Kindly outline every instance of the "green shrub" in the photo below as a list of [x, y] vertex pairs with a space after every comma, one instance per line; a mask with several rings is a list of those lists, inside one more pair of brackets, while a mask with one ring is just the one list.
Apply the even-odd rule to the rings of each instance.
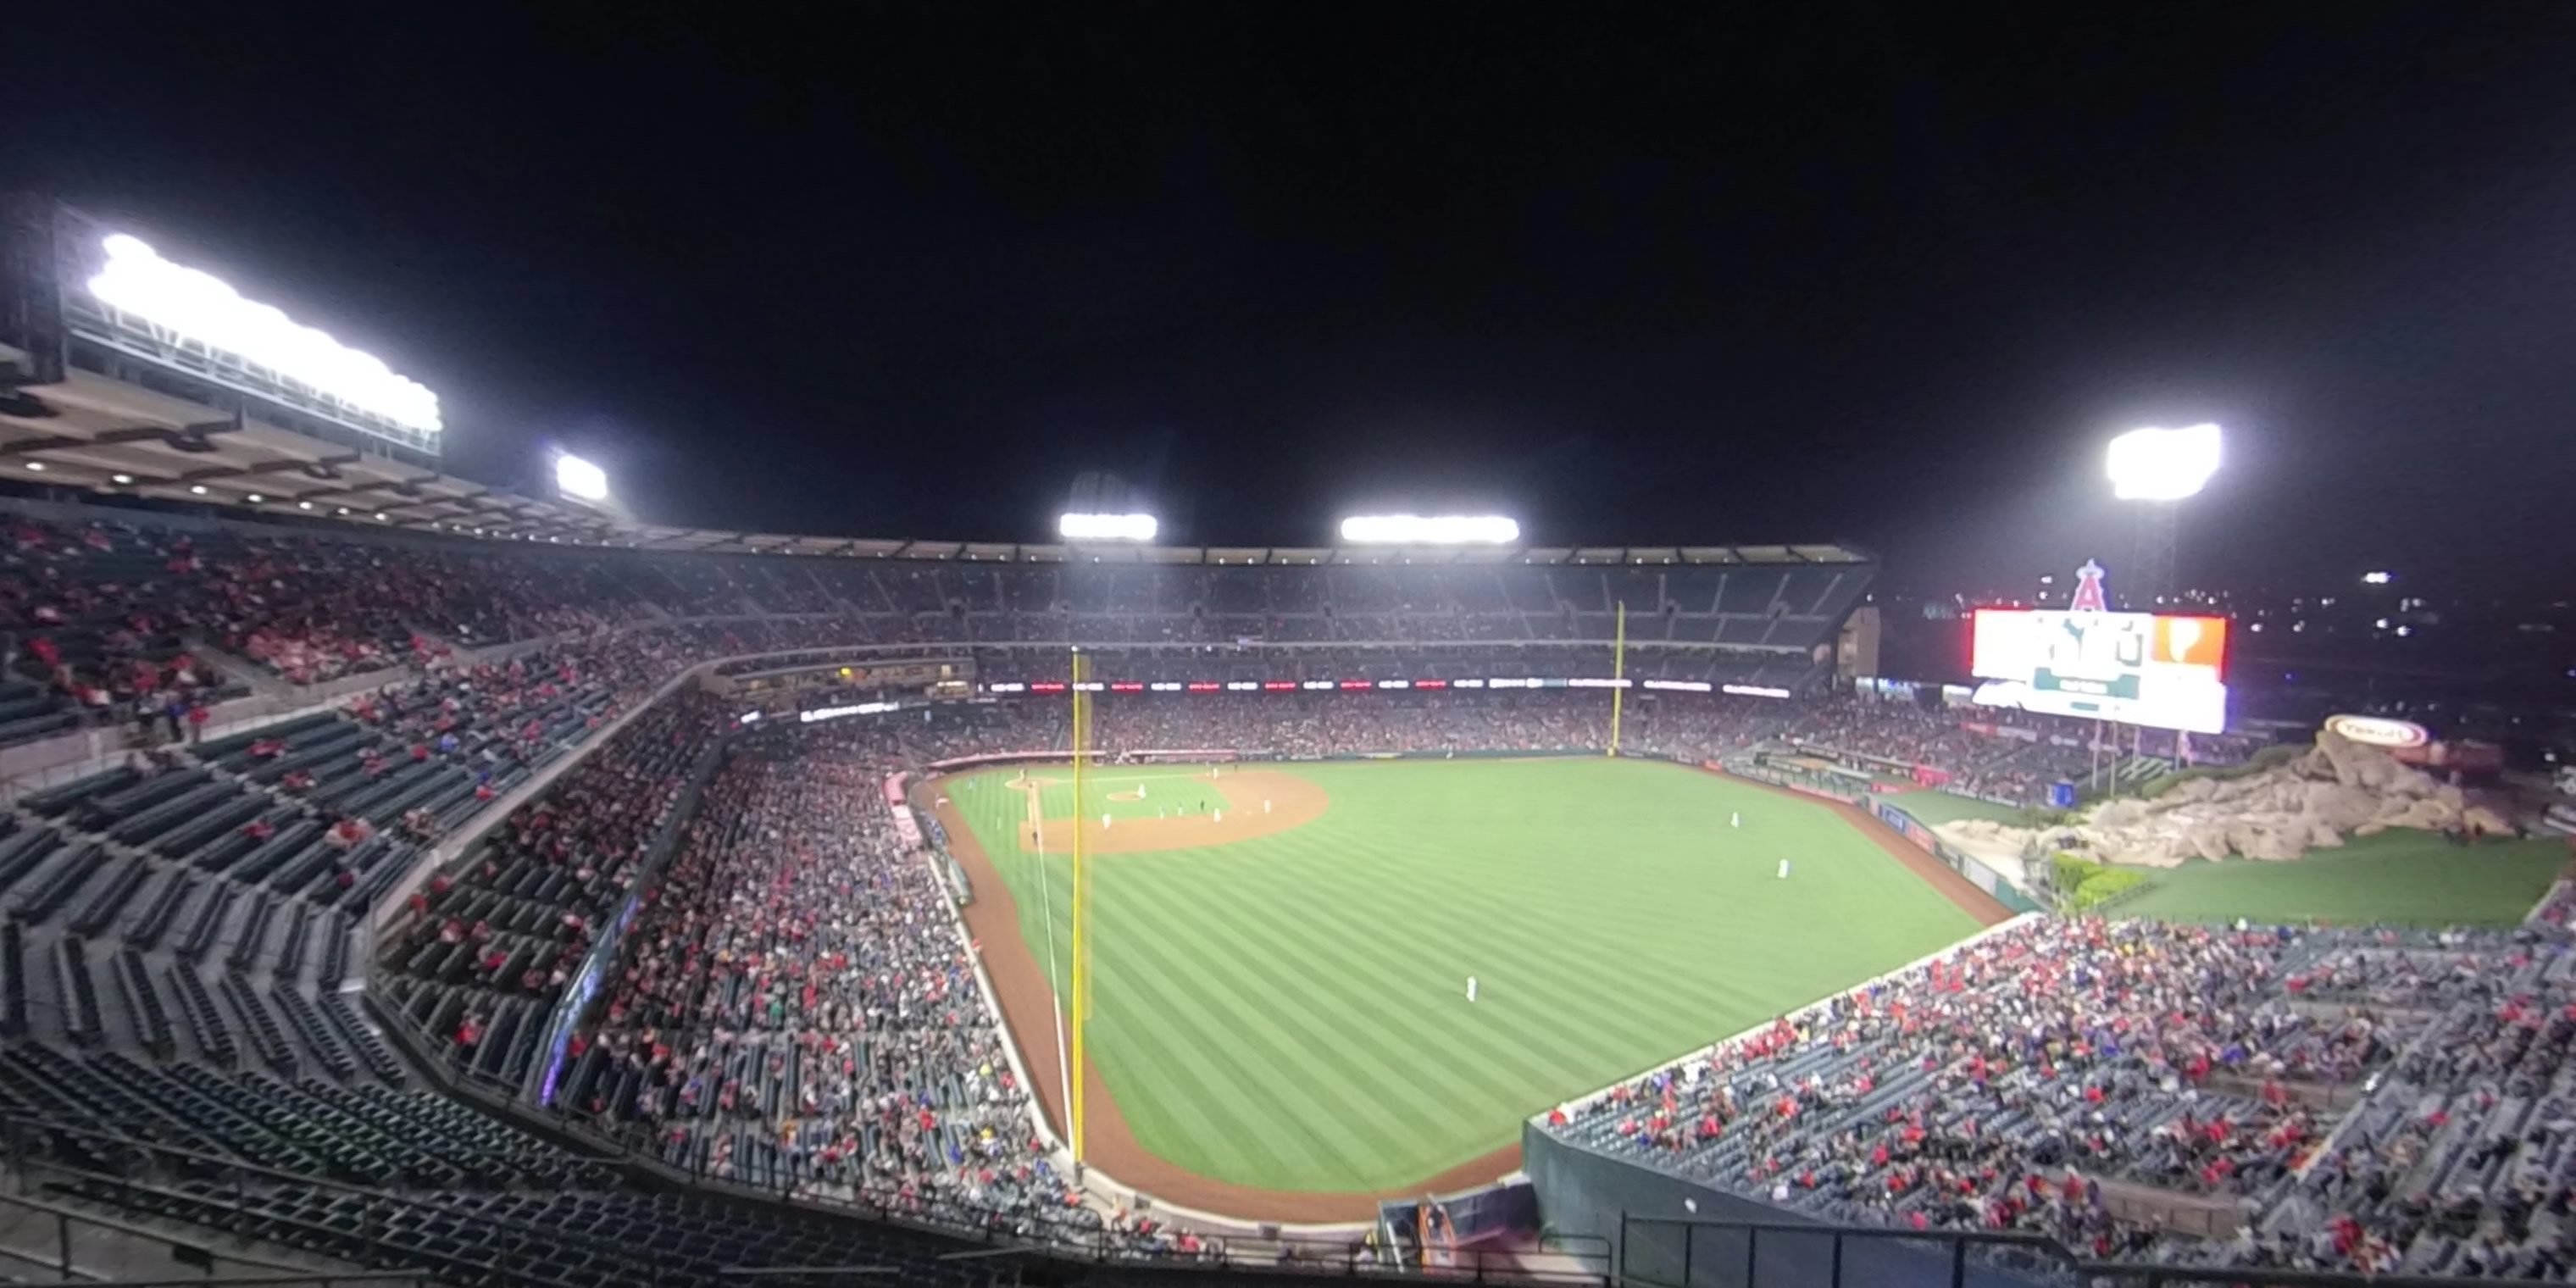
[[2099, 909], [2149, 885], [2149, 879], [2146, 874], [2133, 869], [2108, 868], [2086, 880], [2077, 890], [2071, 902], [2072, 910], [2080, 913]]
[[2060, 852], [2052, 857], [2050, 878], [2065, 911], [2080, 913], [2097, 909], [2131, 894], [2150, 883], [2148, 875], [2135, 869], [2114, 867], [2086, 860], [2071, 854]]
[[2070, 895], [2079, 888], [2086, 877], [2102, 869], [2102, 865], [2085, 860], [2068, 853], [2060, 852], [2053, 855], [2051, 860], [2052, 886], [2063, 895]]

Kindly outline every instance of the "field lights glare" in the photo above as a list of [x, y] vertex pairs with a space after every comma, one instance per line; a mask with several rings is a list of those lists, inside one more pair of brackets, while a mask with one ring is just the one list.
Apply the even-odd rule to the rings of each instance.
[[1339, 533], [1344, 541], [1356, 544], [1509, 544], [1519, 539], [1519, 526], [1515, 520], [1500, 516], [1426, 516], [1405, 515], [1353, 516], [1342, 520]]
[[2202, 424], [2180, 429], [2142, 428], [2115, 437], [2110, 444], [2107, 459], [2107, 474], [2119, 499], [2166, 502], [2183, 500], [2201, 491], [2221, 463], [2221, 430], [2216, 424]]
[[1158, 523], [1153, 515], [1141, 514], [1069, 513], [1059, 515], [1058, 530], [1060, 537], [1076, 541], [1152, 541], [1158, 532]]
[[591, 502], [604, 502], [609, 497], [609, 486], [606, 474], [602, 468], [577, 456], [564, 454], [555, 458], [554, 470], [557, 487], [565, 495]]
[[104, 238], [105, 266], [86, 283], [91, 294], [102, 302], [168, 328], [207, 347], [229, 353], [345, 403], [414, 430], [436, 435], [442, 428], [436, 395], [420, 384], [395, 373], [373, 355], [344, 346], [322, 331], [293, 323], [280, 309], [246, 300], [234, 288], [214, 276], [163, 260], [150, 245], [122, 233]]

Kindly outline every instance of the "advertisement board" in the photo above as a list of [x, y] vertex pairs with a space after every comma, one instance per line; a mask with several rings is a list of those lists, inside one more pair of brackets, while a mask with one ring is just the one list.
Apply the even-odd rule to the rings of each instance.
[[2422, 725], [2403, 720], [2362, 715], [2345, 714], [2329, 717], [2324, 727], [2353, 742], [2393, 749], [2423, 747], [2430, 741], [2430, 734]]
[[1981, 681], [1974, 700], [1979, 705], [2201, 733], [2224, 732], [2228, 696], [2224, 680], [2229, 623], [2222, 617], [2051, 609], [1979, 609], [1974, 613], [1972, 671]]

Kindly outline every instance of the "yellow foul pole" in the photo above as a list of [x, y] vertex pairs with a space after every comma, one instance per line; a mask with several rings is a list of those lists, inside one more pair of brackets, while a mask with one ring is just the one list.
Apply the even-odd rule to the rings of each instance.
[[[1613, 685], [1613, 708], [1607, 755], [1615, 756], [1619, 748], [1625, 689], [1623, 685]], [[1617, 606], [1614, 646], [1614, 680], [1624, 679], [1625, 619], [1625, 605], [1623, 600]]]
[[1087, 687], [1089, 659], [1077, 651], [1072, 658], [1072, 771], [1074, 800], [1071, 851], [1071, 955], [1069, 1010], [1071, 1058], [1070, 1124], [1071, 1148], [1077, 1166], [1085, 1158], [1085, 1033], [1089, 1008], [1089, 978], [1087, 920], [1086, 814], [1085, 769], [1089, 751], [1091, 703]]

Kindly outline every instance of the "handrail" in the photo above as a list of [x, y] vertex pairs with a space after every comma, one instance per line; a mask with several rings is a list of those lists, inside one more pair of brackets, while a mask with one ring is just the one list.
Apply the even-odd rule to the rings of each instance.
[[[1937, 1244], [1947, 1252], [1951, 1288], [1964, 1285], [1967, 1253], [1974, 1248], [2016, 1249], [2041, 1255], [2057, 1263], [2055, 1269], [2087, 1282], [2106, 1280], [2138, 1283], [2148, 1288], [2172, 1284], [2264, 1285], [2268, 1288], [2493, 1288], [2493, 1278], [2384, 1274], [2226, 1265], [2198, 1266], [2105, 1260], [2083, 1257], [2050, 1236], [2024, 1231], [1928, 1230], [1791, 1221], [1762, 1221], [1688, 1217], [1641, 1217], [1623, 1214], [1619, 1222], [1618, 1278], [1645, 1288], [1689, 1288], [1706, 1281], [1694, 1274], [1697, 1232], [1743, 1232], [1745, 1278], [1722, 1280], [1732, 1288], [1750, 1288], [1756, 1281], [1762, 1235], [1830, 1241], [1830, 1271], [1821, 1282], [1801, 1280], [1800, 1288], [1841, 1288], [1846, 1241]], [[1632, 1232], [1659, 1228], [1681, 1228], [1685, 1233], [1680, 1263], [1685, 1277], [1678, 1286], [1640, 1273], [1629, 1257]]]
[[[784, 1197], [791, 1209], [861, 1218], [937, 1236], [984, 1243], [995, 1255], [1028, 1255], [1090, 1264], [1161, 1265], [1278, 1271], [1309, 1264], [1345, 1275], [1386, 1275], [1398, 1269], [1368, 1263], [1351, 1240], [1243, 1239], [1232, 1242], [1270, 1245], [1273, 1254], [1266, 1260], [1222, 1242], [1197, 1255], [1111, 1247], [1105, 1228], [1098, 1239], [1083, 1241], [1017, 1238], [992, 1227], [973, 1228], [922, 1220], [917, 1215], [853, 1203], [854, 1213], [813, 1205], [814, 1194], [797, 1194], [792, 1184], [782, 1197], [757, 1189], [702, 1185], [696, 1188], [716, 1195], [775, 1202]], [[326, 1178], [283, 1171], [247, 1161], [81, 1127], [47, 1123], [17, 1115], [0, 1115], [0, 1152], [23, 1169], [30, 1165], [127, 1189], [167, 1192], [162, 1186], [130, 1176], [91, 1171], [30, 1151], [23, 1134], [66, 1136], [100, 1145], [204, 1165], [232, 1178], [231, 1193], [198, 1193], [187, 1196], [249, 1218], [269, 1218], [249, 1205], [248, 1178], [376, 1200], [439, 1204], [444, 1193], [354, 1186]], [[473, 1220], [537, 1240], [584, 1249], [629, 1272], [634, 1283], [659, 1284], [666, 1263], [655, 1253], [562, 1230], [478, 1213]], [[1489, 1269], [1481, 1251], [1472, 1270], [1476, 1279], [1523, 1283], [1607, 1283], [1606, 1242], [1603, 1253], [1582, 1258], [1602, 1265], [1601, 1271], [1559, 1272], [1513, 1267]], [[366, 1277], [356, 1272], [331, 1277], [339, 1280]], [[1029, 1214], [998, 1214], [1021, 1223]], [[989, 1212], [945, 1203], [940, 1208]], [[355, 1232], [373, 1242], [372, 1229]], [[419, 1272], [381, 1271], [378, 1276]]]
[[16, 1229], [29, 1229], [35, 1222], [50, 1221], [55, 1225], [54, 1263], [23, 1248], [0, 1246], [0, 1256], [67, 1276], [83, 1274], [73, 1263], [72, 1246], [74, 1228], [150, 1245], [155, 1253], [181, 1260], [195, 1260], [210, 1267], [218, 1260], [245, 1267], [254, 1272], [272, 1271], [282, 1275], [304, 1274], [307, 1268], [286, 1262], [172, 1240], [168, 1231], [52, 1203], [22, 1194], [0, 1194], [0, 1207], [19, 1213], [7, 1223]]
[[265, 1276], [218, 1276], [146, 1280], [120, 1279], [109, 1281], [105, 1288], [254, 1288], [278, 1285], [314, 1285], [325, 1288], [354, 1281], [367, 1282], [389, 1279], [407, 1279], [418, 1285], [433, 1282], [434, 1272], [423, 1268], [408, 1267], [399, 1269]]
[[[42, 1136], [66, 1136], [125, 1150], [194, 1162], [245, 1177], [258, 1177], [265, 1181], [374, 1199], [392, 1197], [418, 1201], [410, 1192], [394, 1187], [359, 1187], [319, 1176], [283, 1171], [244, 1160], [67, 1124], [54, 1123], [13, 1114], [0, 1114], [0, 1153], [22, 1167], [32, 1162], [50, 1170], [133, 1187], [141, 1184], [129, 1176], [92, 1172], [33, 1152], [23, 1145], [22, 1131]], [[638, 1262], [629, 1247], [565, 1231], [525, 1225], [504, 1218], [482, 1217], [492, 1225], [553, 1242], [586, 1245], [621, 1261]], [[234, 1209], [247, 1213], [246, 1194], [236, 1181]], [[648, 1258], [639, 1261], [649, 1268], [655, 1263]]]

